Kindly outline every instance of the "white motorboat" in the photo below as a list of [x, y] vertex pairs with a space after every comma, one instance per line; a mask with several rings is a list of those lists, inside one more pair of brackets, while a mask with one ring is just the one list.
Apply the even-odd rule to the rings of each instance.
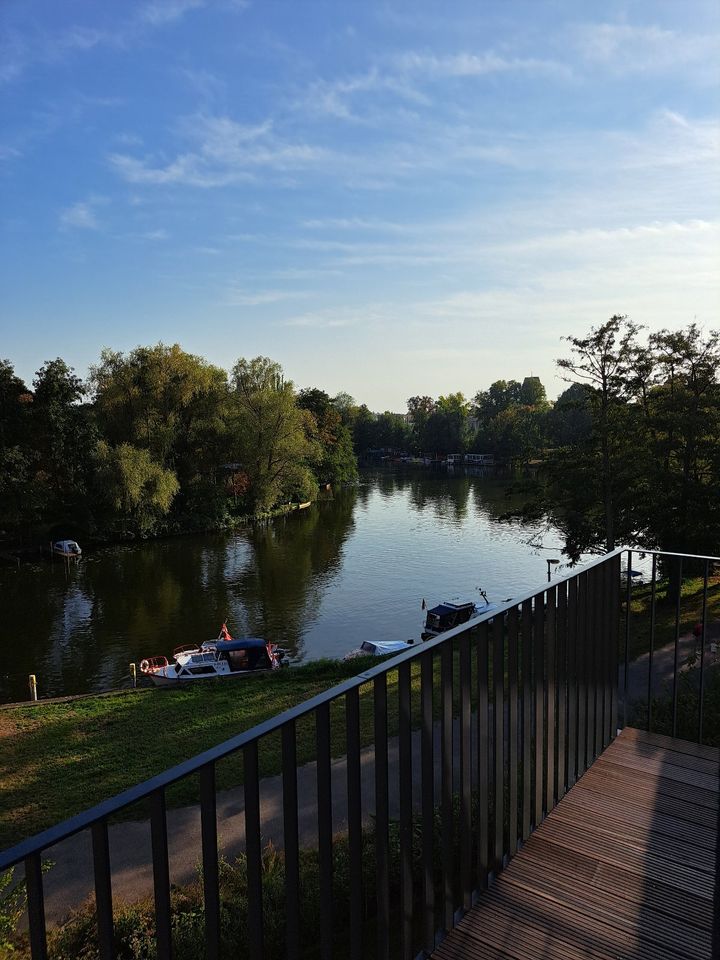
[[279, 669], [283, 665], [284, 651], [276, 645], [259, 638], [249, 637], [233, 639], [224, 624], [219, 638], [196, 645], [187, 645], [176, 648], [172, 653], [172, 663], [164, 656], [146, 658], [141, 661], [139, 670], [158, 686], [175, 685], [204, 679], [237, 677], [246, 676], [255, 673]]
[[405, 651], [416, 642], [412, 639], [405, 641], [398, 640], [382, 641], [376, 641], [366, 640], [357, 648], [345, 655], [344, 659], [349, 660], [364, 656], [384, 656]]
[[52, 543], [52, 551], [54, 555], [62, 556], [66, 559], [79, 559], [82, 554], [82, 549], [76, 541], [72, 540], [60, 540]]

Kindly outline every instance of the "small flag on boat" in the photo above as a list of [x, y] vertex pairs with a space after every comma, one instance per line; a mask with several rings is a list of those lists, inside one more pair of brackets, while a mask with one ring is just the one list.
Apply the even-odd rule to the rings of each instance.
[[423, 597], [421, 608], [423, 610], [427, 609], [426, 608], [426, 602], [424, 598]]

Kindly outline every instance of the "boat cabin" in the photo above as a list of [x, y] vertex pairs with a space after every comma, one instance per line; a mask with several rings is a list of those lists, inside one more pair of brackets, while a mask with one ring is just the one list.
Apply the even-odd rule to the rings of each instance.
[[226, 660], [232, 672], [260, 669], [269, 669], [271, 665], [266, 642], [259, 638], [246, 637], [227, 641], [218, 641], [216, 645], [217, 658]]
[[425, 634], [433, 636], [467, 622], [477, 612], [474, 602], [469, 601], [464, 603], [444, 602], [428, 610], [425, 625]]

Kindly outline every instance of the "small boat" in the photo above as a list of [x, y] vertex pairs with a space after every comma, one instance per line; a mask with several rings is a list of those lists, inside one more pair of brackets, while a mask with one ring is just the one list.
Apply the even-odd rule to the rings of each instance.
[[498, 608], [498, 604], [489, 603], [485, 594], [481, 590], [482, 601], [477, 603], [472, 601], [461, 601], [456, 598], [452, 600], [443, 602], [427, 611], [425, 624], [422, 636], [422, 640], [428, 640], [444, 632], [467, 622], [471, 619]]
[[224, 625], [217, 639], [204, 642], [199, 645], [184, 645], [174, 649], [171, 662], [164, 656], [146, 658], [141, 661], [139, 670], [158, 686], [175, 685], [204, 679], [245, 676], [255, 673], [279, 669], [283, 664], [285, 651], [276, 645], [259, 638], [249, 637], [233, 639]]
[[66, 559], [79, 559], [82, 554], [82, 550], [77, 542], [73, 540], [61, 540], [52, 543], [52, 553], [63, 557]]
[[397, 640], [383, 641], [374, 641], [366, 640], [357, 648], [345, 655], [344, 659], [349, 660], [364, 656], [383, 656], [401, 652], [408, 649], [408, 647], [413, 645], [415, 641], [412, 638], [406, 641]]

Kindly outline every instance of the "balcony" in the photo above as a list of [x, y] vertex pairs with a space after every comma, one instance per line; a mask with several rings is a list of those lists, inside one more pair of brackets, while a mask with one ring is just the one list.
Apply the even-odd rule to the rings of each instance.
[[[707, 602], [715, 559], [647, 553], [648, 581], [640, 591], [631, 574], [637, 554], [618, 550], [569, 576], [409, 651], [0, 855], [0, 870], [23, 863], [27, 882], [32, 960], [48, 957], [47, 917], [54, 918], [69, 889], [56, 879], [74, 872], [82, 892], [82, 859], [66, 853], [87, 844], [99, 958], [114, 960], [119, 948], [115, 917], [121, 884], [116, 814], [142, 802], [149, 813], [147, 850], [136, 853], [150, 868], [157, 957], [172, 958], [178, 935], [178, 906], [170, 887], [179, 877], [178, 852], [196, 851], [201, 870], [205, 957], [264, 957], [490, 958], [708, 958], [720, 955], [720, 907], [717, 876], [720, 752], [705, 743], [719, 731], [707, 728], [704, 697], [714, 662]], [[218, 837], [224, 840], [233, 821], [243, 874], [241, 925], [228, 924], [235, 904], [219, 859]], [[197, 827], [167, 810], [166, 793], [187, 777], [198, 777]], [[688, 611], [679, 585], [690, 576], [698, 583], [693, 677], [684, 668]], [[242, 763], [243, 786], [230, 804], [218, 801], [214, 780], [218, 763]], [[283, 902], [280, 911], [267, 886], [269, 840], [282, 873]], [[312, 730], [315, 748], [312, 763], [298, 763], [298, 731]], [[277, 742], [278, 776], [260, 779], [262, 753]], [[58, 862], [56, 877], [41, 870], [46, 857]]]

